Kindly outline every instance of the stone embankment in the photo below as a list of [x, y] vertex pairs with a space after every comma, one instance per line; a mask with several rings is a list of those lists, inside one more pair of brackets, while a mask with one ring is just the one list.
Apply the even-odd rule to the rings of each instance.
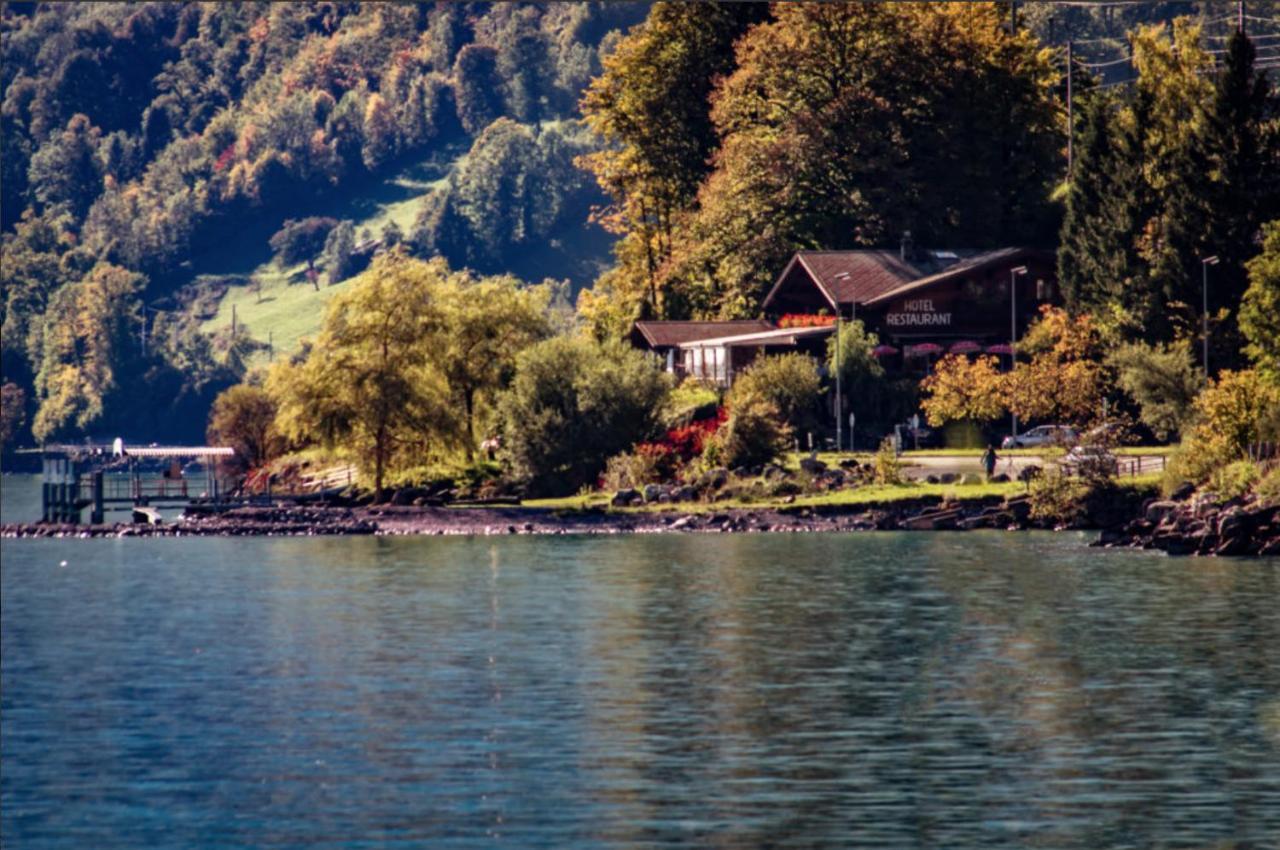
[[170, 523], [118, 523], [99, 525], [79, 525], [35, 523], [0, 526], [0, 537], [137, 537], [224, 536], [283, 536], [364, 535], [377, 533], [377, 524], [345, 508], [257, 507], [244, 507], [223, 512], [182, 518]]
[[819, 531], [1017, 529], [1031, 527], [1029, 503], [1025, 497], [945, 502], [935, 496], [883, 505], [761, 508], [742, 508], [688, 512], [673, 510], [658, 511], [554, 510], [507, 507], [450, 508], [386, 505], [363, 508], [327, 507], [249, 507], [157, 524], [63, 525], [34, 523], [4, 526], [0, 533], [4, 537], [67, 537], [220, 535], [225, 536], [299, 536], [372, 534], [395, 535], [598, 534], [686, 532], [815, 532]]
[[1108, 547], [1130, 547], [1161, 550], [1174, 555], [1261, 556], [1280, 556], [1280, 505], [1263, 503], [1255, 497], [1244, 497], [1222, 501], [1211, 493], [1190, 494], [1184, 491], [1181, 499], [1152, 500], [1145, 505], [1141, 515], [1118, 529], [1104, 530], [1097, 545]]

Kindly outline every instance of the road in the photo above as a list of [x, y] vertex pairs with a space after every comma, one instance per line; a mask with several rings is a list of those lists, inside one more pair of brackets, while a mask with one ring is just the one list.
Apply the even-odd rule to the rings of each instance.
[[[983, 474], [980, 456], [915, 456], [905, 455], [902, 459], [906, 467], [904, 472], [907, 477], [921, 479], [929, 475], [956, 474]], [[1165, 458], [1160, 455], [1119, 456], [1121, 477], [1158, 472], [1164, 470]], [[996, 474], [1003, 473], [1014, 479], [1024, 469], [1030, 466], [1043, 466], [1047, 463], [1044, 457], [1032, 455], [1002, 456], [997, 453], [999, 458], [996, 468]]]

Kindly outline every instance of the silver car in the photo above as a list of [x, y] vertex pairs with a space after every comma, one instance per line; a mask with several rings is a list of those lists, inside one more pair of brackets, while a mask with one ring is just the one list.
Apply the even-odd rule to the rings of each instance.
[[1042, 425], [1030, 429], [1016, 437], [1011, 436], [1005, 437], [1001, 445], [1003, 449], [1046, 446], [1047, 445], [1062, 446], [1074, 444], [1079, 440], [1078, 434], [1072, 427], [1060, 425]]

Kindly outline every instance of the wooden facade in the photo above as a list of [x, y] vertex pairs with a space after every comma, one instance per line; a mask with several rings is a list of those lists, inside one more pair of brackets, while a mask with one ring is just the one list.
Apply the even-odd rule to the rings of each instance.
[[[638, 322], [632, 336], [633, 344], [659, 353], [669, 370], [725, 384], [760, 353], [800, 349], [819, 356], [832, 327], [780, 328], [780, 320], [823, 315], [859, 319], [881, 340], [881, 362], [891, 371], [922, 372], [944, 352], [990, 352], [1007, 358], [1013, 329], [1019, 340], [1044, 304], [1061, 304], [1053, 253], [1029, 248], [1008, 248], [985, 252], [931, 252], [909, 257], [890, 251], [834, 251], [798, 252], [784, 268], [762, 305], [765, 318], [755, 322]], [[1016, 305], [1010, 286], [1016, 287]]]

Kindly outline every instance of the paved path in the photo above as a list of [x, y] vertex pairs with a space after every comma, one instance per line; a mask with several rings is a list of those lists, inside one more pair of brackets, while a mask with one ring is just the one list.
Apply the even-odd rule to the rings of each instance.
[[[980, 456], [944, 457], [904, 455], [902, 459], [906, 466], [905, 472], [908, 477], [917, 478], [948, 473], [961, 474], [980, 474], [984, 473]], [[1144, 455], [1140, 456], [1118, 456], [1121, 477], [1162, 471], [1166, 460], [1162, 455]], [[996, 474], [1002, 473], [1014, 478], [1028, 466], [1044, 466], [1046, 462], [1042, 456], [1015, 456], [1001, 455], [997, 452], [999, 458], [996, 468]]]

